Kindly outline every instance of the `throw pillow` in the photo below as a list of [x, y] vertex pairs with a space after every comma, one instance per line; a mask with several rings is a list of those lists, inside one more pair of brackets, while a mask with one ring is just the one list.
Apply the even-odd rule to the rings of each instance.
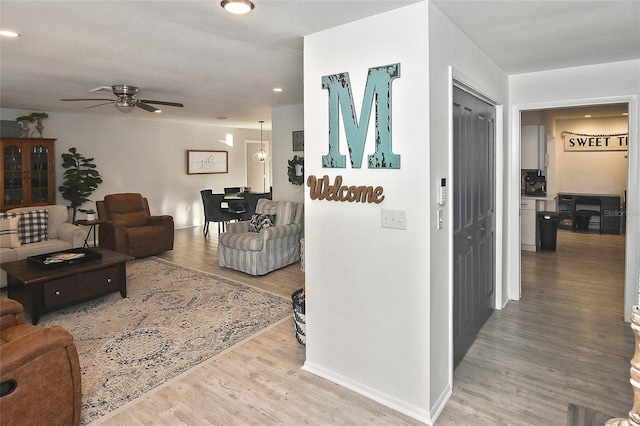
[[48, 210], [36, 210], [17, 213], [4, 213], [0, 215], [0, 219], [14, 217], [19, 218], [18, 229], [19, 240], [21, 244], [33, 243], [48, 240], [47, 230], [48, 222]]
[[0, 248], [15, 248], [21, 246], [19, 239], [18, 228], [18, 224], [19, 220], [17, 216], [4, 219], [0, 219]]
[[272, 227], [275, 222], [275, 215], [253, 214], [251, 219], [249, 223], [249, 231], [259, 233], [263, 228]]

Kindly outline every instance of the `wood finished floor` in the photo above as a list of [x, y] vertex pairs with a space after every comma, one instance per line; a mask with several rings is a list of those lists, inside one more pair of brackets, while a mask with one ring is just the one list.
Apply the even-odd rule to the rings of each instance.
[[[633, 335], [623, 317], [624, 236], [577, 234], [560, 231], [557, 252], [522, 253], [522, 299], [493, 314], [454, 373], [453, 396], [435, 424], [444, 425], [565, 425], [568, 403], [586, 406], [614, 416], [624, 416], [631, 409], [633, 394], [628, 380], [629, 361], [633, 353]], [[227, 352], [105, 421], [104, 425], [371, 425], [417, 425], [421, 423], [332, 383], [302, 371], [306, 350], [293, 339], [293, 321], [289, 319]], [[199, 227], [177, 230], [174, 250], [161, 256], [170, 261], [237, 280], [286, 297], [303, 285], [304, 277], [298, 263], [258, 278], [218, 267], [216, 232], [205, 239]]]

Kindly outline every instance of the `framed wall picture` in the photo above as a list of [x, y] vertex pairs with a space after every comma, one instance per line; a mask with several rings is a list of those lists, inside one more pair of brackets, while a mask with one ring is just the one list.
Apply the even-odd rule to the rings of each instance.
[[228, 151], [219, 151], [187, 150], [187, 174], [205, 174], [228, 173]]
[[293, 147], [293, 151], [304, 151], [304, 131], [293, 131], [292, 133]]

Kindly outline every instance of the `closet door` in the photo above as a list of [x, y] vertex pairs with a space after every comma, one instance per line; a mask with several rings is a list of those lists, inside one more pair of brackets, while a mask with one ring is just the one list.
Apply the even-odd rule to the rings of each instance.
[[460, 362], [473, 342], [478, 332], [493, 311], [493, 301], [495, 289], [495, 145], [495, 107], [454, 86], [453, 106], [454, 164], [453, 198], [454, 220], [453, 234], [454, 240], [454, 284], [453, 309], [454, 367]]

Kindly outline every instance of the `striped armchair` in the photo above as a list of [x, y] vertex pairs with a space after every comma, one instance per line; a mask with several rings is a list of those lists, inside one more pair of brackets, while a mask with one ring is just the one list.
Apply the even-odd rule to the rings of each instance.
[[250, 232], [250, 221], [235, 222], [228, 225], [227, 232], [220, 234], [219, 239], [219, 254], [220, 266], [238, 270], [251, 275], [263, 275], [293, 263], [300, 259], [300, 239], [303, 235], [303, 213], [304, 207], [301, 203], [273, 201], [266, 199], [259, 199], [256, 208], [256, 215], [275, 215], [275, 223], [271, 226], [263, 228], [258, 232]]

